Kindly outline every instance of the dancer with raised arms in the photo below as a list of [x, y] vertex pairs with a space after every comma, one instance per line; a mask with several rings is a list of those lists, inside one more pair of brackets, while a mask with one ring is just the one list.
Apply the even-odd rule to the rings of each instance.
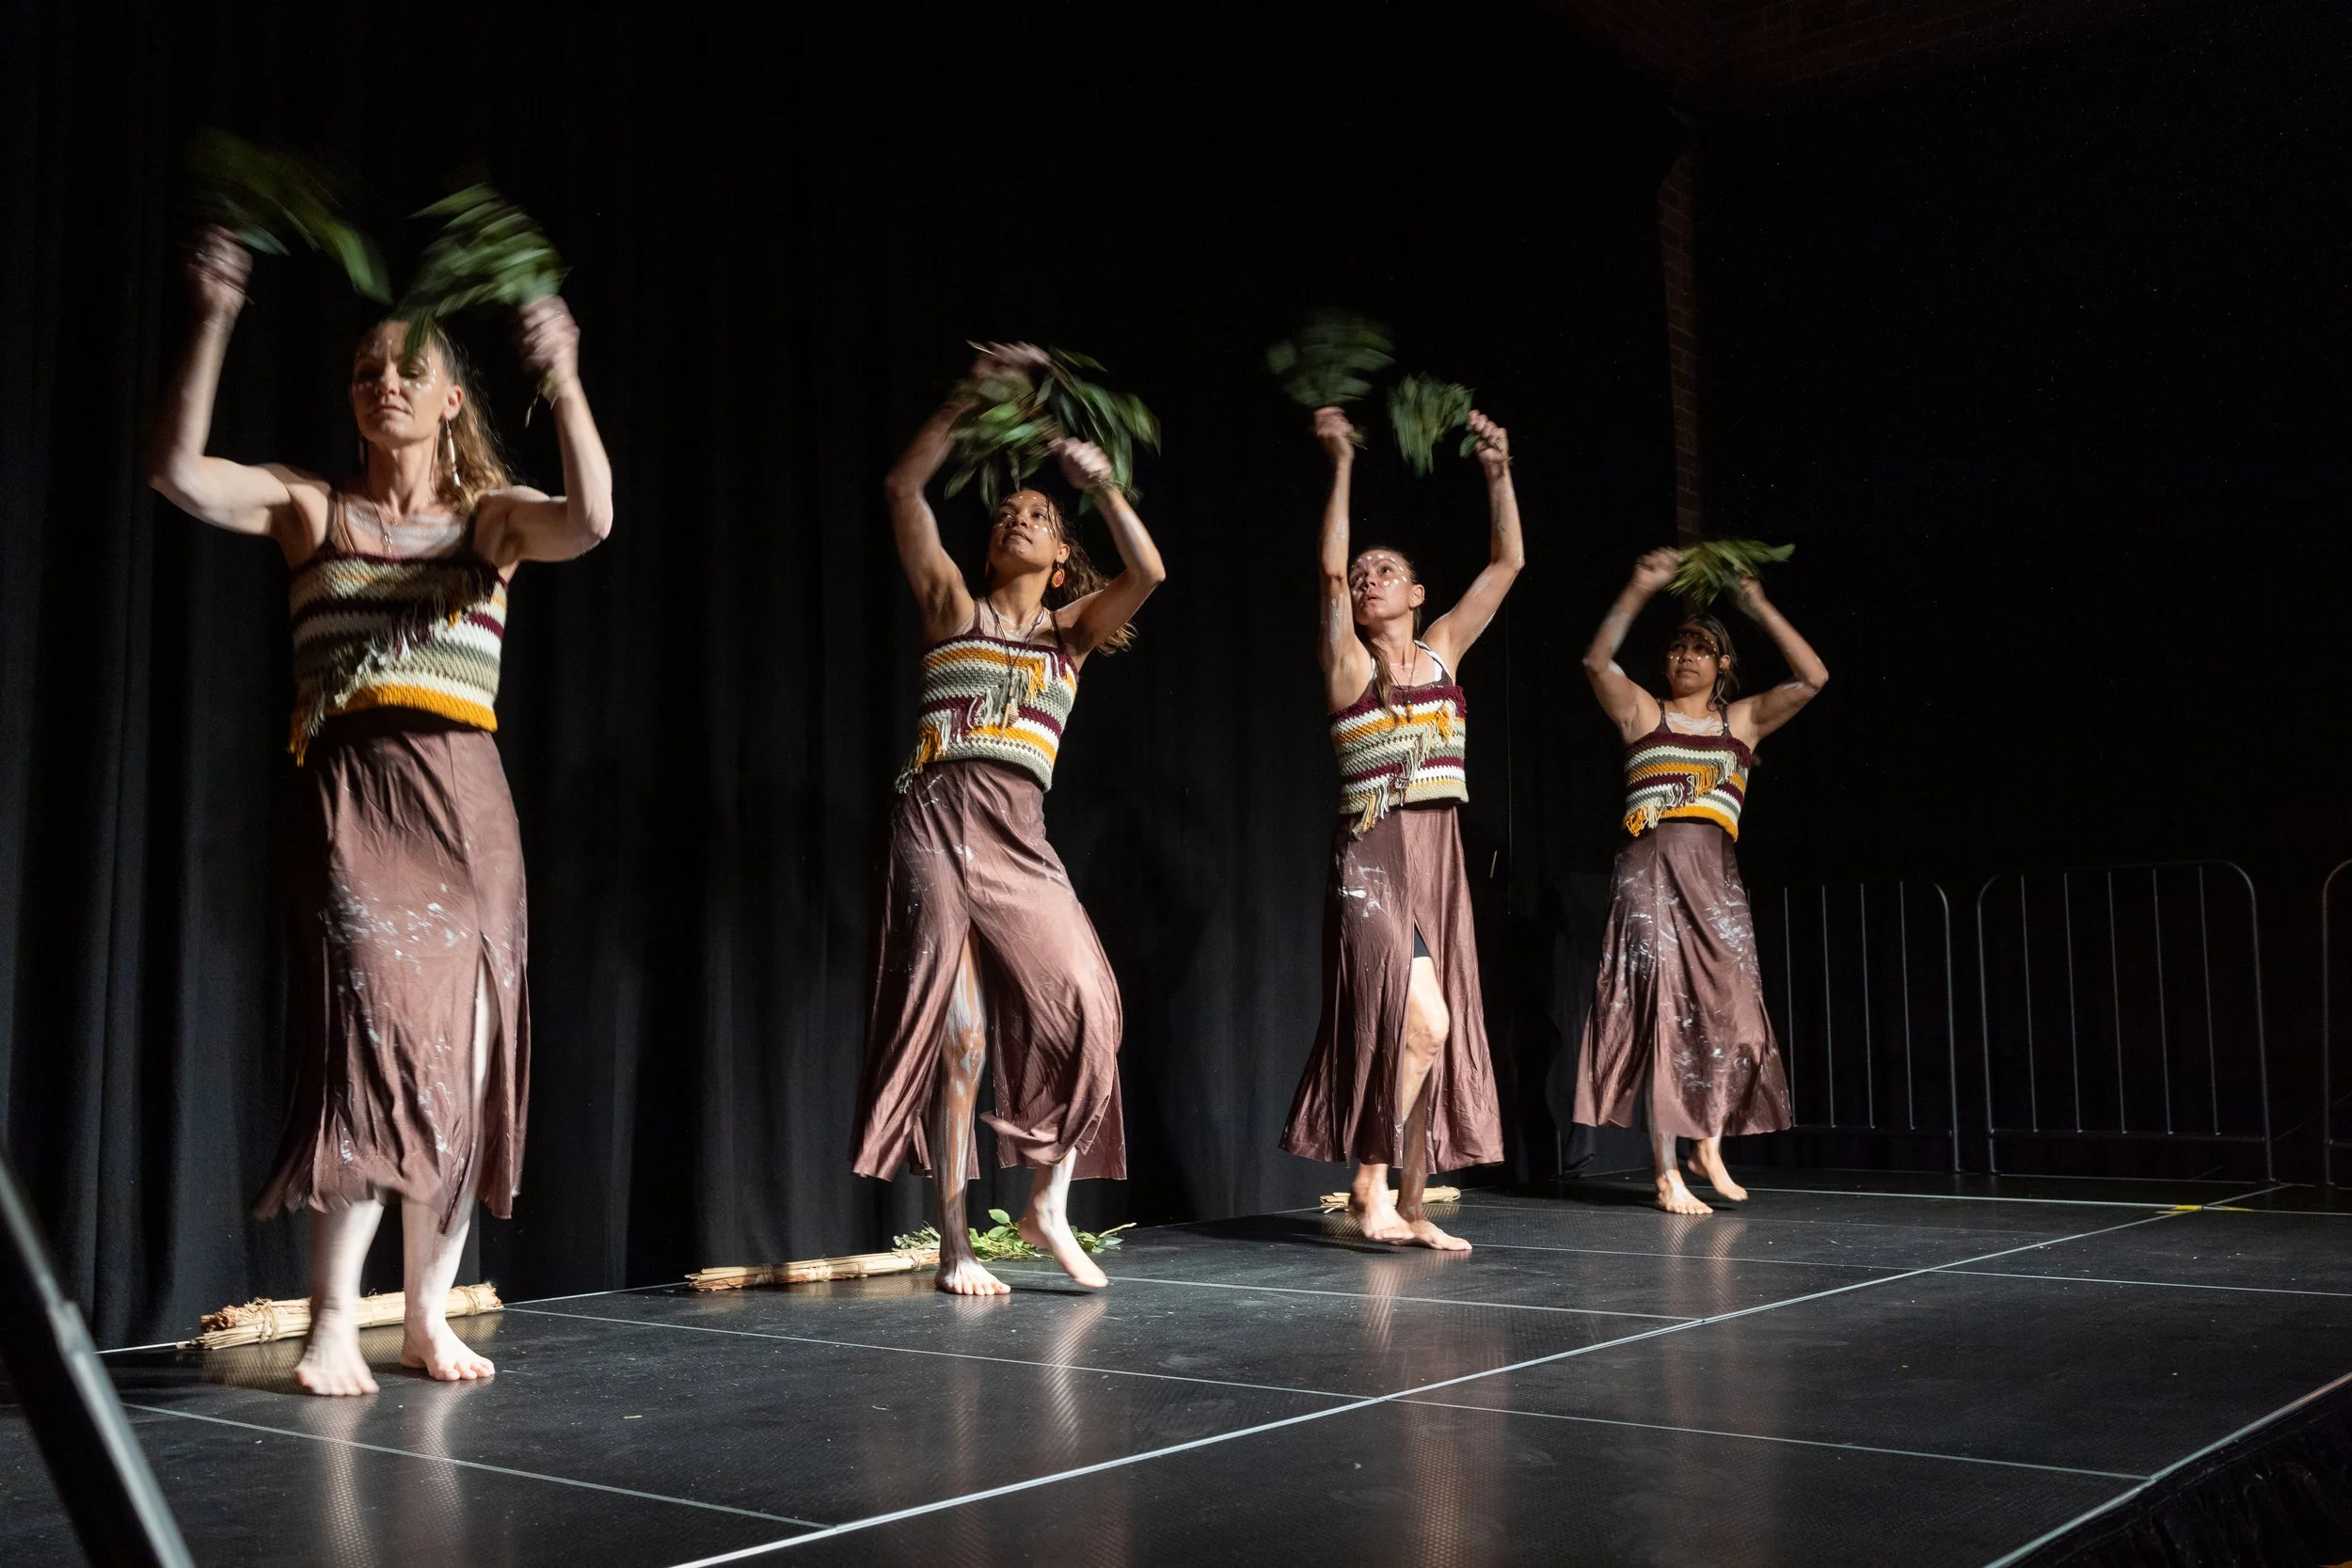
[[162, 407], [151, 482], [179, 507], [215, 527], [274, 539], [289, 562], [296, 692], [291, 748], [302, 767], [295, 799], [289, 990], [293, 1084], [282, 1147], [255, 1212], [312, 1209], [312, 1320], [295, 1379], [311, 1393], [344, 1396], [376, 1391], [353, 1323], [362, 1266], [388, 1193], [403, 1199], [405, 1321], [401, 1362], [447, 1382], [492, 1376], [494, 1366], [451, 1332], [444, 1312], [477, 1197], [508, 1216], [521, 1171], [529, 1068], [525, 880], [516, 817], [493, 732], [508, 584], [520, 562], [567, 561], [596, 546], [612, 526], [612, 472], [577, 373], [578, 329], [560, 298], [542, 298], [520, 312], [522, 359], [552, 404], [566, 494], [552, 498], [511, 480], [463, 357], [437, 328], [411, 354], [406, 322], [382, 321], [360, 337], [347, 390], [359, 438], [360, 472], [339, 481], [279, 464], [250, 466], [206, 454], [216, 387], [251, 261], [232, 235], [214, 228], [200, 233], [187, 266], [195, 331]]
[[[1098, 448], [1065, 438], [1054, 445], [1065, 480], [1094, 497], [1124, 567], [1107, 581], [1092, 566], [1050, 496], [1017, 489], [993, 509], [982, 594], [976, 596], [943, 545], [925, 489], [949, 455], [955, 426], [971, 405], [961, 393], [932, 415], [889, 474], [886, 488], [898, 550], [921, 610], [924, 632], [917, 746], [898, 782], [884, 875], [883, 913], [852, 1164], [857, 1173], [887, 1180], [908, 1160], [935, 1181], [941, 1247], [937, 1289], [961, 1295], [1004, 1294], [1008, 1288], [976, 1259], [969, 1241], [965, 1187], [978, 1173], [973, 1117], [993, 1045], [993, 1129], [1000, 1164], [1032, 1166], [1034, 1186], [1019, 1231], [1084, 1286], [1107, 1282], [1078, 1244], [1066, 1214], [1071, 1180], [1126, 1176], [1118, 1068], [1122, 1023], [1120, 991], [1097, 936], [1044, 830], [1043, 802], [1085, 661], [1130, 641], [1132, 616], [1166, 576], [1157, 550]], [[972, 383], [1046, 364], [1030, 345], [993, 345], [973, 365]]]
[[[1525, 561], [1506, 432], [1478, 411], [1469, 416], [1488, 496], [1490, 559], [1454, 607], [1420, 631], [1427, 591], [1402, 552], [1379, 546], [1350, 556], [1350, 483], [1357, 448], [1343, 409], [1316, 410], [1313, 427], [1333, 466], [1320, 537], [1321, 667], [1341, 776], [1340, 817], [1327, 884], [1320, 1024], [1279, 1147], [1305, 1159], [1356, 1163], [1348, 1208], [1367, 1239], [1464, 1252], [1470, 1247], [1427, 1218], [1422, 1200], [1429, 1172], [1499, 1162], [1502, 1157], [1500, 1113], [1486, 1033], [1469, 887], [1456, 816], [1466, 793], [1466, 699], [1456, 680], [1462, 660], [1497, 613]], [[1394, 1198], [1388, 1184], [1391, 1166], [1400, 1172]]]
[[1818, 654], [1766, 598], [1753, 575], [1740, 579], [1740, 607], [1769, 634], [1793, 675], [1757, 696], [1738, 698], [1740, 664], [1727, 628], [1714, 615], [1692, 610], [1679, 624], [1665, 653], [1666, 697], [1658, 698], [1627, 676], [1614, 658], [1640, 610], [1675, 577], [1681, 553], [1662, 548], [1645, 555], [1594, 637], [1583, 662], [1593, 689], [1625, 743], [1627, 844], [1618, 854], [1596, 991], [1583, 1033], [1574, 1119], [1581, 1123], [1633, 1126], [1637, 1108], [1646, 1107], [1659, 1208], [1687, 1215], [1713, 1212], [1691, 1192], [1675, 1162], [1677, 1137], [1697, 1140], [1692, 1172], [1729, 1203], [1748, 1196], [1723, 1165], [1722, 1137], [1786, 1129], [1791, 1121], [1787, 1078], [1765, 1008], [1751, 911], [1734, 852], [1756, 748], [1816, 697], [1830, 676]]

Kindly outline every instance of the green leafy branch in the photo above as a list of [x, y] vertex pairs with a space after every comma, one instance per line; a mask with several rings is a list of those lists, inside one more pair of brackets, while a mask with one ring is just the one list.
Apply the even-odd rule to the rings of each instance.
[[568, 270], [539, 225], [486, 184], [478, 183], [458, 191], [413, 215], [445, 219], [443, 229], [425, 249], [416, 277], [402, 298], [396, 314], [410, 323], [405, 353], [420, 353], [437, 321], [484, 303], [522, 306], [558, 292]]
[[[1386, 327], [1341, 310], [1317, 310], [1293, 338], [1278, 342], [1267, 349], [1266, 363], [1291, 399], [1311, 409], [1345, 405], [1362, 398], [1371, 389], [1372, 378], [1393, 364], [1392, 344]], [[1361, 445], [1359, 432], [1353, 437]]]
[[1693, 610], [1704, 609], [1724, 594], [1737, 596], [1742, 578], [1756, 576], [1762, 565], [1787, 562], [1793, 554], [1794, 545], [1772, 546], [1752, 539], [1713, 539], [1702, 541], [1683, 550], [1679, 566], [1667, 586]]
[[261, 147], [227, 132], [208, 127], [197, 133], [186, 159], [194, 208], [200, 218], [228, 230], [249, 250], [285, 256], [294, 242], [331, 257], [341, 264], [355, 292], [371, 300], [389, 302], [387, 269], [373, 239], [342, 217], [342, 182], [313, 161]]
[[[1003, 497], [1021, 487], [1050, 457], [1055, 441], [1067, 438], [1098, 446], [1110, 463], [1113, 483], [1132, 496], [1135, 450], [1139, 446], [1157, 451], [1162, 432], [1158, 420], [1137, 396], [1112, 391], [1077, 374], [1078, 370], [1102, 371], [1100, 362], [1082, 353], [1054, 349], [1038, 371], [1000, 363], [993, 372], [958, 388], [973, 404], [949, 432], [954, 466], [945, 490], [953, 496], [977, 480], [983, 503], [992, 510]], [[1091, 493], [1081, 500], [1082, 512], [1094, 504]]]
[[[971, 1227], [969, 1233], [975, 1256], [981, 1261], [990, 1261], [1043, 1258], [1049, 1255], [1024, 1240], [1009, 1214], [1000, 1208], [987, 1211], [994, 1226], [985, 1232]], [[1081, 1248], [1091, 1255], [1104, 1252], [1122, 1244], [1118, 1232], [1132, 1227], [1132, 1222], [1098, 1234], [1079, 1229], [1073, 1233]], [[936, 1227], [926, 1226], [915, 1231], [897, 1236], [893, 1241], [894, 1248], [903, 1251], [936, 1249], [942, 1241]]]
[[[1436, 444], [1454, 431], [1466, 428], [1473, 406], [1473, 392], [1465, 387], [1418, 375], [1406, 375], [1390, 390], [1389, 413], [1400, 451], [1418, 474], [1425, 477], [1433, 471]], [[1458, 454], [1468, 457], [1485, 443], [1475, 432], [1464, 434]]]

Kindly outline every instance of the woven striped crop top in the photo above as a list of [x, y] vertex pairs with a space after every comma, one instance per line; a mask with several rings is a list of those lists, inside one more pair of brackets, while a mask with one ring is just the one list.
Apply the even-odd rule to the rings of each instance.
[[429, 712], [481, 729], [494, 731], [507, 599], [505, 586], [495, 568], [468, 543], [447, 555], [404, 559], [360, 552], [350, 545], [341, 493], [332, 498], [329, 535], [294, 574], [289, 592], [296, 692], [289, 745], [299, 762], [326, 719], [375, 707], [406, 707]]
[[1330, 716], [1331, 736], [1341, 773], [1341, 813], [1353, 817], [1357, 833], [1367, 832], [1394, 806], [1468, 799], [1466, 769], [1466, 696], [1440, 660], [1423, 645], [1417, 644], [1438, 669], [1438, 682], [1391, 689], [1388, 705], [1379, 702], [1376, 679], [1355, 704]]
[[1057, 644], [991, 637], [977, 631], [977, 612], [973, 629], [926, 648], [921, 659], [917, 745], [896, 784], [904, 794], [923, 770], [932, 763], [971, 760], [987, 761], [1023, 768], [1049, 790], [1061, 736], [1077, 694], [1078, 672], [1075, 662]]
[[1635, 837], [1664, 820], [1696, 820], [1713, 823], [1737, 841], [1747, 780], [1754, 762], [1752, 750], [1730, 732], [1726, 715], [1718, 714], [1719, 730], [1710, 734], [1687, 734], [1671, 728], [1663, 705], [1658, 728], [1628, 744], [1626, 755], [1627, 808], [1623, 826]]

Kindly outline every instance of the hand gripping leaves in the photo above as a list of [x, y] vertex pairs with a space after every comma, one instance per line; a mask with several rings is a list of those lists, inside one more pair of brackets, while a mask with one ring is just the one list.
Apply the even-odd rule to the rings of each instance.
[[474, 184], [421, 210], [416, 216], [444, 218], [443, 230], [429, 245], [395, 314], [410, 323], [405, 353], [418, 353], [437, 321], [480, 304], [503, 304], [517, 308], [558, 292], [568, 270], [544, 232], [529, 215], [504, 199], [488, 184]]
[[[965, 383], [960, 390], [974, 402], [949, 433], [955, 465], [945, 490], [952, 496], [977, 479], [982, 502], [992, 510], [1004, 496], [1018, 488], [1051, 456], [1053, 442], [1063, 437], [1092, 443], [1109, 458], [1115, 485], [1132, 495], [1134, 452], [1137, 445], [1158, 451], [1160, 423], [1137, 396], [1111, 391], [1078, 376], [1078, 369], [1101, 371], [1101, 363], [1081, 353], [1055, 349], [1037, 370], [1002, 363], [992, 376]], [[1093, 506], [1091, 494], [1081, 500], [1081, 512]]]
[[1372, 378], [1393, 364], [1392, 346], [1387, 328], [1343, 311], [1317, 310], [1293, 338], [1274, 344], [1266, 353], [1267, 367], [1281, 382], [1285, 395], [1309, 409], [1345, 405], [1362, 398], [1371, 389]]
[[1756, 540], [1739, 539], [1704, 540], [1683, 550], [1678, 569], [1667, 586], [1693, 610], [1704, 609], [1724, 594], [1737, 596], [1741, 578], [1755, 575], [1763, 564], [1784, 562], [1793, 555], [1793, 545], [1773, 546]]
[[264, 149], [223, 130], [199, 131], [186, 155], [193, 204], [199, 218], [230, 230], [248, 250], [285, 256], [294, 242], [332, 257], [342, 265], [355, 292], [371, 300], [389, 302], [390, 296], [384, 261], [372, 239], [342, 217], [342, 182], [318, 165], [294, 155]]

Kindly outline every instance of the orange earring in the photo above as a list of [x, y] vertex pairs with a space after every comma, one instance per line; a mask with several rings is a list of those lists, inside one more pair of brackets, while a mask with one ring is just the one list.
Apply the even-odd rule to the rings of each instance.
[[1063, 568], [1057, 564], [1050, 580], [1051, 586], [1058, 588], [1064, 584], [1065, 573]]

